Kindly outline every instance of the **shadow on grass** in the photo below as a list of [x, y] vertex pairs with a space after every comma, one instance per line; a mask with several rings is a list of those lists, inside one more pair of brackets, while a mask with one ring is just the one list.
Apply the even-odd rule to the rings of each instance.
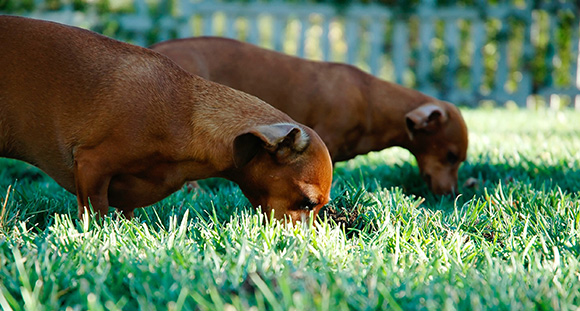
[[[354, 166], [339, 164], [336, 168], [331, 202], [324, 210], [335, 222], [354, 227], [363, 206], [374, 203], [364, 201], [364, 192], [374, 192], [384, 189], [388, 190], [399, 189], [403, 194], [412, 198], [425, 198], [422, 207], [434, 210], [449, 211], [456, 205], [461, 206], [470, 199], [484, 197], [485, 191], [494, 192], [500, 184], [505, 185], [516, 182], [525, 183], [536, 189], [550, 189], [558, 187], [564, 192], [575, 193], [580, 190], [580, 172], [575, 168], [569, 168], [564, 162], [557, 166], [537, 165], [530, 161], [525, 161], [516, 166], [498, 164], [465, 162], [459, 171], [459, 198], [451, 196], [434, 196], [420, 177], [418, 169], [414, 163], [407, 162], [402, 164], [358, 164]], [[5, 224], [26, 221], [28, 225], [43, 231], [52, 221], [54, 214], [69, 214], [76, 218], [77, 209], [75, 197], [59, 186], [49, 177], [38, 169], [23, 162], [0, 158], [0, 203], [4, 203], [8, 186], [12, 185], [13, 190], [1, 223]], [[186, 210], [193, 210], [192, 216], [224, 222], [230, 221], [231, 217], [253, 208], [234, 183], [218, 178], [211, 178], [199, 182], [200, 188], [189, 192], [183, 189], [151, 207], [139, 209], [135, 213], [141, 220], [154, 226], [163, 225], [169, 222], [170, 216], [182, 217]], [[476, 180], [472, 187], [464, 186], [465, 181], [472, 177]]]
[[[61, 187], [51, 178], [39, 169], [24, 162], [10, 159], [0, 159], [0, 231], [4, 228], [9, 228], [20, 222], [25, 222], [26, 228], [43, 231], [53, 223], [55, 214], [67, 214], [76, 220], [78, 210], [76, 197]], [[224, 223], [229, 221], [232, 216], [239, 215], [245, 210], [253, 210], [247, 200], [235, 184], [224, 179], [216, 178], [199, 181], [200, 188], [190, 191], [185, 187], [171, 195], [167, 198], [151, 206], [140, 208], [135, 211], [139, 221], [146, 223], [154, 228], [162, 226], [167, 228], [171, 217], [175, 216], [181, 220], [186, 210], [190, 210], [190, 218], [206, 221], [211, 219]], [[114, 208], [109, 209], [113, 212]]]
[[[500, 183], [507, 184], [514, 182], [521, 182], [526, 183], [537, 189], [559, 187], [563, 192], [574, 193], [580, 191], [580, 170], [567, 167], [565, 163], [559, 166], [539, 165], [529, 162], [523, 162], [516, 166], [512, 166], [505, 164], [497, 164], [465, 162], [459, 169], [459, 192], [462, 196], [470, 198], [474, 196], [484, 195], [483, 189], [494, 190]], [[335, 185], [348, 183], [363, 186], [369, 193], [381, 189], [399, 188], [407, 195], [413, 195], [423, 197], [428, 205], [437, 204], [442, 201], [453, 201], [455, 197], [449, 196], [445, 197], [433, 195], [421, 178], [417, 166], [410, 163], [405, 163], [401, 165], [360, 165], [354, 168], [339, 165], [335, 170]], [[464, 183], [472, 178], [472, 183], [469, 187]]]
[[[527, 189], [540, 192], [549, 192], [556, 189], [562, 192], [577, 195], [580, 190], [580, 171], [575, 168], [570, 168], [564, 163], [558, 166], [538, 165], [528, 161], [516, 166], [504, 164], [477, 163], [465, 162], [459, 170], [459, 196], [441, 196], [433, 195], [420, 177], [418, 167], [410, 162], [397, 165], [380, 165], [373, 164], [343, 165], [339, 164], [335, 170], [335, 184], [333, 188], [333, 199], [329, 205], [321, 211], [321, 215], [325, 214], [336, 223], [345, 227], [347, 234], [351, 235], [358, 231], [364, 231], [368, 221], [366, 213], [372, 210], [377, 203], [365, 196], [365, 192], [377, 194], [382, 189], [398, 195], [399, 191], [406, 197], [417, 202], [417, 207], [450, 214], [457, 208], [461, 209], [471, 200], [483, 199], [495, 193], [500, 186], [504, 189]], [[471, 185], [465, 185], [466, 181], [470, 180]], [[394, 200], [391, 204], [401, 204]]]

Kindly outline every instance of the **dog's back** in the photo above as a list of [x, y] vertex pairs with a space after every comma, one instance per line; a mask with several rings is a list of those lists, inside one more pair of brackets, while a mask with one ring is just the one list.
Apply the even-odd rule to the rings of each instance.
[[[0, 16], [0, 23], [0, 99], [0, 125], [3, 133], [0, 137], [0, 155], [20, 159], [40, 167], [69, 189], [75, 188], [69, 183], [62, 180], [70, 180], [70, 176], [57, 176], [72, 168], [73, 162], [72, 152], [75, 146], [97, 144], [114, 131], [114, 126], [139, 116], [130, 115], [131, 98], [124, 95], [137, 92], [150, 91], [152, 96], [164, 90], [158, 81], [165, 78], [162, 70], [155, 70], [159, 66], [176, 65], [155, 53], [144, 49], [140, 50], [111, 39], [86, 30], [54, 23], [13, 16]], [[152, 74], [134, 68], [149, 68], [156, 73]], [[139, 84], [127, 83], [126, 79], [134, 79]], [[136, 67], [132, 62], [141, 62]], [[133, 85], [140, 90], [131, 90]], [[143, 99], [135, 96], [135, 101]], [[149, 83], [149, 87], [142, 86]]]
[[334, 157], [338, 148], [344, 148], [331, 143], [336, 137], [348, 132], [358, 132], [367, 120], [368, 109], [361, 109], [361, 104], [366, 107], [367, 95], [363, 92], [374, 77], [352, 66], [344, 64], [308, 60], [266, 49], [247, 43], [231, 39], [215, 37], [197, 37], [171, 40], [152, 45], [151, 49], [167, 56], [189, 72], [213, 81], [256, 96], [285, 113], [295, 120], [315, 129], [326, 143]]
[[[4, 146], [1, 151], [0, 156], [14, 157], [31, 163], [50, 173], [52, 165], [62, 163], [72, 166], [72, 155], [54, 142], [59, 140], [62, 145], [75, 144], [74, 128], [61, 128], [66, 125], [73, 126], [74, 122], [60, 123], [61, 116], [76, 119], [84, 119], [79, 113], [94, 114], [99, 107], [86, 107], [92, 110], [79, 109], [79, 106], [90, 104], [86, 97], [96, 95], [107, 74], [106, 67], [96, 71], [95, 66], [100, 66], [102, 62], [92, 62], [86, 55], [90, 53], [102, 53], [107, 56], [109, 47], [99, 42], [109, 40], [103, 37], [87, 36], [80, 40], [75, 40], [79, 32], [55, 23], [46, 22], [38, 23], [34, 20], [11, 16], [0, 16], [0, 23], [0, 83], [0, 102], [2, 134], [0, 138]], [[45, 155], [53, 162], [51, 166], [44, 162]], [[60, 41], [61, 35], [71, 39], [66, 42]], [[102, 56], [105, 61], [113, 62], [106, 56]], [[73, 186], [67, 183], [66, 187], [70, 190]], [[81, 71], [76, 68], [87, 68]]]

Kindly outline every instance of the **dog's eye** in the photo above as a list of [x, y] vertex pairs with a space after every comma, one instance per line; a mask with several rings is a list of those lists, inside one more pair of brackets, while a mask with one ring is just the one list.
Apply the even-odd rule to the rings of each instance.
[[452, 164], [456, 164], [458, 162], [459, 158], [459, 156], [455, 153], [450, 151], [450, 152], [447, 153], [447, 159], [448, 163]]
[[305, 210], [311, 210], [316, 206], [319, 204], [317, 203], [312, 200], [308, 198], [304, 198], [302, 202], [300, 204], [300, 209]]

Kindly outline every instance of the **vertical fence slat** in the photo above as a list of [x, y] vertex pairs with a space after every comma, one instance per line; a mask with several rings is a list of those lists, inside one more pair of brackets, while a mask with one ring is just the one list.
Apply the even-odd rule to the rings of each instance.
[[[182, 22], [180, 22], [177, 30], [177, 34], [179, 38], [184, 38], [189, 37], [193, 35], [193, 23], [195, 14], [180, 14], [175, 18], [180, 18]], [[177, 11], [181, 13], [184, 12], [195, 12], [197, 11], [195, 7], [191, 7], [194, 5], [190, 1], [186, 0], [180, 0], [177, 4]]]
[[225, 24], [224, 37], [231, 38], [236, 38], [235, 21], [236, 23], [236, 15], [228, 12], [229, 13], [224, 14], [226, 21], [225, 19]]
[[549, 36], [548, 59], [546, 59], [546, 63], [549, 65], [551, 76], [551, 81], [552, 87], [557, 87], [555, 82], [556, 78], [556, 73], [554, 63], [555, 65], [555, 60], [558, 56], [560, 52], [558, 43], [556, 41], [556, 32], [559, 28], [558, 21], [556, 16], [549, 16]]
[[472, 23], [471, 36], [474, 49], [471, 66], [470, 76], [472, 93], [475, 97], [480, 97], [481, 93], [480, 90], [482, 85], [483, 79], [484, 70], [483, 53], [485, 33], [484, 24], [481, 20], [475, 19]]
[[[497, 63], [497, 67], [495, 73], [495, 84], [494, 88], [496, 97], [503, 101], [506, 99], [506, 93], [505, 86], [507, 81], [508, 75], [508, 42], [506, 37], [500, 34], [497, 44], [498, 48], [497, 49], [499, 57]], [[505, 21], [502, 21], [500, 32], [505, 34], [507, 30], [507, 26], [505, 25]]]
[[284, 32], [286, 20], [284, 16], [282, 15], [275, 14], [274, 16], [273, 14], [273, 35], [272, 33], [273, 39], [273, 46], [274, 50], [279, 51], [283, 51], [283, 43], [285, 39], [285, 30]]
[[408, 55], [409, 51], [408, 42], [409, 33], [408, 35], [408, 25], [402, 19], [397, 19], [394, 26], [393, 47], [393, 61], [395, 69], [395, 81], [399, 84], [403, 84], [403, 76], [405, 71], [407, 67]]
[[182, 38], [189, 37], [193, 35], [193, 30], [192, 32], [194, 18], [195, 14], [191, 14], [188, 16], [179, 13], [181, 12], [188, 11], [192, 11], [186, 1], [182, 0], [178, 0], [174, 3], [176, 12], [178, 12], [175, 18], [179, 18], [181, 22], [179, 22], [176, 30], [178, 38]]
[[528, 97], [532, 92], [533, 84], [533, 80], [528, 63], [532, 59], [533, 53], [533, 48], [531, 39], [532, 9], [529, 3], [528, 6], [522, 13], [524, 25], [524, 35], [522, 53], [522, 61], [520, 61], [520, 66], [519, 70], [521, 74], [521, 79], [518, 83], [517, 88], [517, 97], [515, 100], [520, 107], [525, 107], [528, 101]]
[[149, 16], [147, 3], [143, 0], [134, 0], [135, 10], [135, 14], [124, 14], [119, 16], [119, 20], [120, 28], [127, 30], [135, 35], [134, 43], [138, 45], [145, 46], [147, 45], [147, 41], [146, 36], [147, 31], [153, 27], [153, 23], [151, 17]]
[[429, 95], [434, 96], [436, 91], [434, 90], [429, 76], [433, 68], [431, 58], [431, 42], [434, 36], [434, 27], [431, 10], [422, 12], [419, 28], [420, 34], [419, 32], [420, 47], [417, 68], [417, 85], [421, 90]]
[[260, 32], [258, 24], [258, 20], [259, 16], [258, 14], [253, 14], [248, 16], [249, 24], [249, 32], [247, 38], [248, 42], [252, 44], [258, 45], [259, 43], [260, 36]]
[[345, 32], [347, 48], [347, 63], [353, 65], [355, 64], [357, 58], [358, 50], [359, 34], [358, 29], [359, 31], [359, 23], [357, 18], [350, 15], [346, 17], [345, 28]]
[[188, 17], [190, 18], [182, 18], [176, 29], [178, 38], [185, 38], [193, 36], [192, 29], [192, 23], [193, 17]]
[[445, 87], [444, 93], [448, 95], [448, 100], [455, 102], [455, 95], [458, 90], [457, 85], [457, 73], [459, 61], [458, 49], [460, 44], [459, 35], [458, 23], [457, 19], [447, 19], [444, 24], [444, 41], [448, 59], [448, 63], [445, 67], [444, 83]]
[[210, 36], [214, 35], [213, 20], [213, 14], [209, 12], [203, 12], [201, 16], [203, 21], [203, 34], [206, 36]]
[[159, 33], [158, 40], [161, 41], [169, 39], [171, 35], [171, 32], [177, 28], [177, 24], [179, 23], [179, 19], [172, 16], [172, 8], [173, 2], [165, 2], [160, 4], [159, 3], [160, 19], [158, 20], [159, 26]]
[[[138, 14], [138, 19], [143, 21], [148, 20], [148, 26], [152, 27], [153, 23], [150, 18], [149, 13], [148, 6], [145, 0], [135, 0], [136, 9]], [[136, 31], [136, 42], [138, 45], [145, 46], [147, 45], [146, 33], [147, 29], [144, 25], [145, 24], [137, 23], [137, 28], [141, 28]]]
[[419, 25], [419, 34], [420, 48], [418, 57], [417, 72], [417, 79], [416, 84], [418, 89], [427, 94], [435, 97], [437, 92], [433, 86], [430, 75], [433, 70], [431, 48], [431, 44], [434, 37], [434, 18], [437, 13], [435, 9], [435, 0], [422, 0], [418, 9]]
[[572, 26], [571, 45], [571, 54], [572, 56], [570, 70], [570, 75], [572, 79], [571, 87], [580, 88], [580, 66], [579, 68], [580, 62], [579, 48], [580, 42], [580, 38], [579, 34], [580, 28], [580, 17], [576, 16]]
[[[571, 87], [576, 90], [580, 90], [580, 34], [580, 18], [576, 15], [573, 23], [572, 36], [571, 41], [572, 39], [572, 54], [571, 71], [571, 75], [572, 79]], [[580, 110], [580, 94], [578, 94], [572, 98], [573, 103], [575, 110]], [[580, 91], [577, 92], [580, 93]]]
[[372, 75], [378, 75], [380, 68], [380, 63], [382, 52], [383, 40], [384, 36], [385, 22], [383, 19], [373, 18], [371, 22], [370, 29], [370, 49], [369, 64]]
[[309, 15], [307, 14], [301, 14], [299, 18], [301, 26], [300, 29], [300, 35], [298, 39], [299, 42], [297, 52], [297, 56], [303, 58], [305, 57], [306, 43], [307, 38], [306, 37], [307, 30], [310, 26]]
[[551, 108], [557, 108], [558, 103], [554, 100], [558, 97], [552, 96], [554, 92], [558, 87], [556, 83], [556, 72], [554, 64], [556, 58], [559, 53], [558, 49], [559, 47], [556, 41], [556, 31], [558, 27], [558, 23], [555, 16], [549, 16], [549, 35], [548, 52], [546, 55], [546, 65], [548, 66], [549, 76], [548, 75], [549, 83], [548, 81], [549, 87], [545, 90], [547, 90], [546, 98]]
[[323, 18], [321, 28], [322, 26], [322, 31], [320, 39], [320, 45], [322, 53], [322, 59], [325, 61], [329, 61], [331, 52], [330, 49], [330, 44], [329, 40], [330, 40], [329, 36], [330, 22], [331, 17], [327, 15], [324, 15]]

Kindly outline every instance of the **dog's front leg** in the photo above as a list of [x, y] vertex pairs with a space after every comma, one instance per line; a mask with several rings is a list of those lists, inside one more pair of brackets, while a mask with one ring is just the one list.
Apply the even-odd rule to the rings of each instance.
[[85, 212], [90, 212], [90, 206], [93, 210], [100, 217], [105, 216], [109, 209], [108, 194], [108, 190], [111, 178], [110, 175], [104, 174], [105, 168], [92, 161], [81, 158], [79, 159], [75, 159], [74, 166], [74, 174], [78, 207], [79, 220], [80, 220]]

